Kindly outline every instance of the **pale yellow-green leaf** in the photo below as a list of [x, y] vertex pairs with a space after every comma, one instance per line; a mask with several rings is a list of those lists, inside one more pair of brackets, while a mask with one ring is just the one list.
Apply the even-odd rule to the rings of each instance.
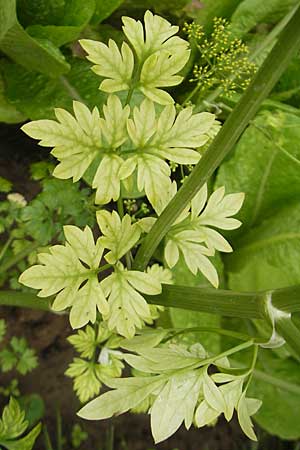
[[173, 26], [165, 19], [157, 15], [153, 15], [149, 10], [144, 14], [145, 32], [144, 31], [142, 23], [129, 17], [123, 17], [122, 20], [124, 25], [123, 28], [124, 33], [134, 49], [139, 59], [141, 59], [147, 55], [163, 49], [167, 50], [171, 53], [181, 52], [182, 50], [187, 48], [187, 42], [178, 37], [171, 37], [179, 31], [179, 27]]
[[243, 431], [248, 438], [254, 441], [257, 441], [257, 438], [253, 428], [253, 424], [251, 420], [247, 405], [245, 395], [245, 391], [241, 396], [238, 403], [237, 408], [238, 421]]
[[127, 214], [121, 219], [116, 211], [109, 212], [104, 210], [97, 211], [97, 219], [99, 227], [103, 235], [99, 240], [104, 247], [111, 251], [104, 256], [108, 263], [113, 264], [115, 263], [136, 244], [139, 239], [141, 232], [140, 228], [135, 224], [131, 224], [131, 217]]
[[87, 53], [87, 59], [96, 65], [93, 66], [93, 71], [100, 76], [106, 78], [100, 85], [100, 89], [106, 92], [111, 93], [129, 89], [131, 81], [134, 65], [134, 58], [133, 53], [127, 43], [123, 42], [120, 51], [115, 41], [110, 39], [107, 45], [101, 42], [98, 42], [86, 39], [80, 40], [80, 44]]
[[71, 178], [75, 181], [79, 180], [83, 175], [100, 150], [102, 145], [99, 110], [95, 107], [91, 113], [86, 106], [78, 102], [73, 102], [75, 118], [68, 112], [58, 107], [55, 112], [58, 122], [51, 120], [40, 120], [27, 123], [21, 129], [32, 138], [40, 140], [39, 145], [50, 147], [54, 147], [52, 153], [60, 162], [53, 172], [54, 176], [64, 179]]
[[217, 227], [222, 229], [229, 230], [237, 228], [242, 224], [239, 220], [231, 218], [230, 216], [235, 215], [240, 209], [243, 203], [245, 195], [242, 193], [238, 193], [225, 195], [225, 188], [221, 187], [214, 192], [210, 197], [204, 210], [200, 215], [198, 221], [199, 225], [209, 225]]
[[95, 204], [107, 204], [112, 200], [117, 201], [120, 195], [120, 182], [119, 171], [123, 163], [123, 159], [116, 154], [112, 153], [104, 156], [101, 161], [94, 177], [92, 187], [96, 189]]
[[223, 395], [221, 391], [216, 385], [206, 371], [203, 376], [203, 390], [204, 398], [211, 408], [215, 409], [217, 412], [222, 413], [226, 408], [225, 400]]
[[203, 400], [199, 405], [196, 410], [195, 415], [195, 423], [198, 428], [199, 428], [203, 427], [212, 423], [217, 419], [220, 414], [220, 413], [209, 405], [206, 400]]
[[166, 105], [174, 102], [171, 96], [164, 91], [162, 91], [158, 88], [179, 85], [183, 79], [182, 76], [177, 75], [188, 61], [190, 55], [190, 51], [186, 49], [181, 49], [175, 53], [170, 53], [167, 49], [163, 49], [159, 52], [154, 53], [147, 58], [142, 67], [140, 79], [140, 89], [146, 97], [153, 101]]
[[103, 314], [107, 314], [109, 308], [97, 278], [97, 274], [95, 270], [99, 265], [103, 252], [103, 248], [98, 240], [95, 245], [91, 231], [87, 226], [84, 231], [72, 226], [65, 226], [65, 234], [67, 241], [65, 245], [57, 245], [50, 248], [48, 253], [38, 255], [40, 264], [33, 266], [28, 269], [20, 276], [19, 281], [29, 287], [36, 289], [41, 289], [37, 296], [46, 297], [57, 294], [52, 307], [55, 311], [60, 311], [71, 307], [70, 317], [70, 321], [73, 328], [78, 328], [83, 326], [90, 321], [95, 322], [97, 309]]
[[107, 322], [108, 327], [111, 331], [115, 331], [126, 338], [130, 338], [134, 336], [136, 329], [142, 328], [145, 322], [151, 322], [151, 314], [149, 306], [145, 300], [130, 284], [126, 277], [126, 272], [123, 267], [119, 265], [116, 272], [109, 276], [110, 282], [108, 285], [106, 282], [106, 292], [108, 296], [108, 301], [110, 308], [109, 313], [103, 317]]

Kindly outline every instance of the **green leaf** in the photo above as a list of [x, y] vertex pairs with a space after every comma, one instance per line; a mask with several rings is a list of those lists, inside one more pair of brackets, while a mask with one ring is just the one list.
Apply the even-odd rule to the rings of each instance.
[[16, 0], [5, 0], [1, 2], [0, 11], [0, 50], [16, 62], [29, 70], [34, 70], [55, 76], [68, 72], [69, 67], [63, 55], [50, 41], [44, 40], [38, 41], [32, 38], [22, 27], [17, 20], [16, 11]]
[[293, 205], [283, 208], [268, 219], [264, 220], [260, 225], [254, 228], [236, 243], [235, 252], [230, 256], [226, 256], [225, 266], [228, 271], [229, 285], [230, 289], [235, 289], [245, 291], [271, 289], [279, 288], [300, 283], [300, 274], [298, 261], [300, 253], [300, 236], [299, 232], [300, 218], [300, 208], [298, 203]]
[[[73, 58], [68, 60], [71, 65], [70, 71], [62, 78], [56, 78], [50, 77], [46, 74], [39, 74], [33, 71], [27, 70], [17, 64], [7, 61], [2, 60], [1, 70], [2, 70], [5, 88], [4, 92], [7, 99], [10, 103], [26, 117], [29, 117], [31, 120], [55, 118], [54, 112], [54, 108], [59, 107], [72, 111], [72, 101], [79, 98], [91, 108], [102, 105], [107, 96], [97, 89], [98, 85], [98, 78], [90, 69], [90, 64], [87, 62], [78, 58]], [[25, 85], [28, 89], [23, 89]], [[24, 121], [22, 119], [16, 121]]]
[[21, 409], [17, 401], [12, 397], [11, 397], [8, 404], [4, 408], [0, 422], [0, 443], [5, 440], [14, 439], [20, 436], [26, 429], [29, 423], [25, 419], [25, 413]]
[[243, 0], [237, 7], [231, 19], [232, 31], [237, 34], [244, 35], [258, 24], [263, 23], [275, 23], [288, 12], [291, 8], [297, 4], [297, 0], [287, 0], [283, 2], [280, 0], [270, 0], [267, 2], [262, 2], [259, 0]]
[[125, 0], [96, 0], [96, 8], [94, 14], [92, 18], [92, 22], [93, 24], [97, 24], [108, 18], [124, 1]]
[[45, 405], [43, 400], [41, 396], [37, 394], [30, 394], [18, 398], [19, 403], [21, 407], [25, 412], [25, 417], [28, 422], [30, 427], [34, 425], [44, 416], [45, 410]]
[[11, 123], [17, 123], [26, 120], [26, 117], [13, 106], [6, 97], [5, 92], [4, 83], [2, 79], [2, 76], [0, 74], [0, 122]]
[[298, 418], [299, 402], [300, 402], [299, 363], [295, 361], [291, 358], [281, 359], [277, 357], [269, 350], [260, 350], [263, 363], [258, 365], [257, 370], [254, 375], [255, 377], [248, 390], [248, 394], [262, 400], [262, 405], [254, 417], [255, 421], [270, 434], [275, 435], [283, 439], [299, 439], [300, 434]]
[[38, 362], [37, 357], [34, 349], [28, 348], [25, 338], [18, 338], [14, 336], [10, 342], [12, 348], [14, 352], [18, 357], [18, 361], [16, 365], [16, 370], [23, 375], [31, 371], [38, 366]]
[[90, 191], [87, 189], [80, 189], [79, 183], [74, 183], [70, 180], [47, 179], [42, 182], [42, 192], [33, 199], [27, 207], [22, 209], [21, 218], [26, 233], [42, 245], [47, 245], [55, 237], [59, 242], [63, 237], [63, 224], [72, 222], [75, 226], [83, 226], [87, 224], [93, 228], [95, 221], [94, 212], [88, 208]]
[[236, 147], [235, 153], [229, 160], [222, 164], [217, 177], [217, 186], [224, 185], [228, 192], [241, 191], [245, 193], [245, 200], [238, 217], [244, 224], [240, 231], [235, 233], [235, 237], [246, 231], [251, 227], [260, 223], [262, 219], [268, 217], [289, 202], [298, 200], [300, 193], [300, 173], [299, 169], [300, 151], [298, 144], [300, 137], [299, 127], [300, 123], [300, 118], [294, 115], [276, 111], [272, 111], [259, 115], [245, 132]]
[[[98, 282], [97, 275], [95, 271], [99, 266], [103, 251], [103, 249], [99, 242], [95, 244], [91, 229], [87, 226], [83, 232], [74, 226], [65, 226], [64, 230], [67, 241], [66, 245], [57, 245], [49, 248], [50, 253], [45, 253], [37, 255], [41, 264], [33, 266], [25, 271], [20, 278], [20, 282], [25, 285], [36, 289], [41, 289], [38, 296], [45, 297], [57, 294], [56, 298], [52, 306], [53, 310], [60, 311], [71, 306], [70, 318], [70, 322], [73, 328], [80, 328], [90, 321], [94, 323], [96, 319], [96, 313], [97, 309], [102, 313], [108, 313], [108, 306], [102, 290]], [[88, 267], [85, 266], [81, 263], [85, 263]]]
[[[210, 31], [212, 28], [212, 22], [215, 17], [230, 18], [232, 14], [236, 8], [243, 0], [202, 0], [199, 8], [194, 11], [192, 10], [193, 15], [198, 23], [204, 26], [206, 30]], [[189, 8], [187, 12], [190, 12]]]
[[6, 324], [4, 319], [0, 319], [0, 342], [2, 341], [6, 333]]
[[5, 442], [4, 444], [8, 450], [32, 450], [36, 440], [41, 431], [42, 427], [41, 423], [39, 423], [25, 436], [24, 437], [13, 442]]
[[33, 24], [40, 24], [45, 25], [58, 23], [63, 16], [66, 4], [66, 0], [17, 0], [17, 14], [23, 26], [27, 26]]
[[27, 32], [33, 37], [37, 39], [47, 39], [52, 42], [55, 46], [59, 47], [69, 42], [75, 41], [79, 37], [82, 30], [86, 27], [94, 13], [95, 7], [95, 0], [87, 0], [83, 4], [81, 0], [74, 0], [70, 2], [66, 2], [65, 10], [55, 25], [41, 25], [37, 22], [26, 29]]

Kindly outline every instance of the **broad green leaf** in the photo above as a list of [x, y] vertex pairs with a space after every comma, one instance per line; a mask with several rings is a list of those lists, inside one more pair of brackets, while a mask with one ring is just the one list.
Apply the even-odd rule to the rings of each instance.
[[[2, 59], [1, 66], [1, 70], [3, 74], [4, 86], [4, 94], [8, 101], [19, 111], [26, 117], [30, 118], [31, 120], [55, 118], [54, 108], [59, 107], [64, 108], [71, 112], [73, 111], [72, 104], [74, 98], [82, 98], [82, 102], [86, 103], [88, 107], [92, 109], [96, 104], [99, 108], [104, 102], [106, 95], [97, 89], [99, 83], [98, 78], [90, 69], [90, 65], [87, 61], [76, 58], [69, 58], [68, 61], [71, 66], [70, 71], [62, 78], [58, 78], [50, 77], [46, 74], [41, 74], [28, 70], [17, 64]], [[24, 119], [18, 119], [19, 123]]]
[[281, 359], [277, 357], [269, 350], [261, 350], [263, 364], [258, 364], [258, 374], [255, 373], [253, 381], [250, 385], [248, 392], [248, 396], [255, 397], [263, 402], [261, 407], [255, 415], [254, 420], [264, 429], [271, 434], [287, 440], [300, 438], [299, 420], [300, 384], [300, 374], [299, 363], [295, 361], [291, 358]]
[[110, 330], [115, 331], [125, 337], [130, 338], [134, 336], [136, 328], [142, 328], [145, 322], [152, 323], [151, 311], [149, 306], [144, 298], [138, 291], [143, 292], [151, 292], [151, 295], [161, 292], [161, 285], [152, 277], [146, 273], [125, 270], [120, 262], [115, 272], [105, 279], [101, 284], [105, 294], [108, 298], [109, 312], [103, 316]]
[[3, 0], [0, 6], [0, 48], [2, 52], [19, 64], [30, 70], [35, 70], [39, 72], [49, 74], [53, 76], [57, 76], [67, 72], [70, 67], [65, 60], [63, 55], [50, 41], [46, 40], [38, 41], [31, 37], [23, 28], [19, 23], [16, 14], [16, 0]]
[[106, 78], [100, 85], [100, 89], [105, 92], [112, 93], [129, 89], [131, 81], [134, 65], [134, 57], [132, 51], [126, 42], [123, 43], [120, 51], [115, 41], [110, 39], [107, 45], [101, 42], [98, 42], [86, 39], [81, 39], [80, 44], [82, 47], [88, 54], [87, 59], [95, 64], [91, 69], [99, 76]]
[[104, 210], [97, 211], [97, 219], [99, 227], [103, 235], [100, 239], [101, 244], [111, 251], [105, 255], [106, 261], [111, 264], [115, 263], [131, 249], [136, 244], [140, 237], [141, 232], [140, 231], [136, 224], [131, 224], [131, 217], [127, 214], [121, 219], [116, 211], [109, 212]]
[[11, 123], [17, 123], [26, 120], [26, 116], [25, 116], [15, 108], [13, 104], [10, 103], [5, 94], [5, 89], [3, 80], [0, 74], [0, 122]]
[[95, 9], [95, 0], [86, 0], [84, 3], [80, 0], [74, 0], [70, 2], [66, 2], [65, 8], [63, 14], [55, 24], [50, 24], [40, 25], [40, 21], [26, 28], [26, 31], [33, 37], [39, 39], [47, 39], [52, 42], [55, 46], [59, 47], [69, 42], [75, 41], [79, 36], [82, 30], [86, 27], [94, 13]]
[[[158, 376], [159, 377], [136, 377], [120, 379], [120, 387], [114, 390], [105, 393], [99, 397], [91, 401], [78, 412], [78, 415], [83, 418], [90, 420], [98, 420], [112, 417], [114, 415], [118, 415], [127, 411], [133, 408], [143, 401], [152, 393], [157, 390], [163, 385], [165, 381], [162, 377]], [[110, 383], [112, 385], [112, 379]]]
[[[70, 318], [70, 322], [73, 328], [80, 328], [90, 321], [94, 323], [96, 319], [96, 313], [97, 309], [103, 314], [107, 314], [109, 308], [97, 278], [97, 270], [103, 253], [103, 249], [99, 242], [95, 244], [93, 239], [92, 232], [88, 226], [82, 231], [73, 226], [66, 226], [64, 231], [68, 242], [64, 245], [57, 245], [49, 248], [49, 253], [38, 254], [40, 264], [33, 266], [26, 270], [20, 277], [20, 282], [25, 285], [36, 289], [41, 289], [38, 296], [42, 297], [46, 297], [57, 294], [54, 302], [52, 306], [54, 310], [59, 311], [71, 307]], [[85, 266], [81, 263], [85, 263], [88, 267]], [[74, 246], [70, 245], [70, 240]]]
[[45, 416], [45, 404], [42, 398], [39, 394], [28, 394], [17, 398], [21, 407], [25, 412], [25, 417], [29, 424], [28, 423], [29, 428], [34, 425]]
[[153, 437], [156, 443], [163, 441], [175, 433], [184, 420], [188, 423], [185, 425], [189, 428], [192, 421], [202, 381], [201, 378], [202, 373], [198, 371], [191, 371], [184, 373], [176, 374], [170, 378], [155, 400], [151, 408], [151, 428]]
[[231, 19], [231, 24], [233, 32], [240, 35], [244, 35], [245, 34], [257, 25], [261, 23], [275, 23], [282, 17], [289, 12], [290, 9], [297, 4], [297, 0], [286, 0], [283, 2], [280, 0], [270, 0], [266, 2], [262, 2], [259, 0], [243, 0], [237, 7]]
[[225, 265], [228, 272], [229, 287], [234, 290], [252, 291], [285, 287], [300, 283], [300, 274], [298, 261], [300, 253], [300, 236], [299, 232], [300, 216], [300, 209], [298, 203], [293, 205], [283, 208], [268, 219], [266, 219], [258, 226], [254, 228], [236, 243], [234, 253], [226, 258]]
[[300, 154], [300, 148], [298, 144], [300, 137], [299, 129], [300, 118], [294, 115], [277, 111], [260, 114], [245, 132], [236, 147], [235, 153], [229, 160], [222, 164], [217, 177], [217, 186], [225, 186], [227, 192], [236, 192], [240, 191], [245, 193], [245, 200], [238, 217], [243, 223], [243, 227], [232, 236], [238, 236], [243, 232], [256, 225], [288, 203], [298, 200], [300, 193], [300, 172], [299, 168]]
[[23, 26], [28, 26], [34, 24], [39, 24], [46, 25], [58, 23], [61, 18], [63, 17], [66, 4], [66, 0], [17, 0], [17, 14]]
[[125, 0], [96, 0], [96, 6], [94, 14], [92, 18], [92, 22], [93, 24], [97, 24], [108, 18], [124, 1]]
[[235, 9], [243, 0], [202, 0], [199, 7], [193, 10], [191, 6], [188, 10], [188, 13], [192, 13], [192, 15], [196, 20], [200, 24], [204, 26], [206, 30], [210, 31], [212, 28], [212, 22], [215, 17], [230, 18]]

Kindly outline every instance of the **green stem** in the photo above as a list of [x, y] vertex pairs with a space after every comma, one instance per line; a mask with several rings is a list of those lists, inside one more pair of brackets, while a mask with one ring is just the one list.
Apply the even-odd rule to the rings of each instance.
[[148, 303], [159, 305], [184, 309], [189, 310], [199, 311], [233, 317], [264, 319], [264, 313], [263, 304], [265, 297], [265, 293], [243, 293], [226, 290], [198, 287], [171, 285], [163, 285], [162, 293], [157, 295], [144, 295]]
[[262, 102], [268, 95], [288, 65], [290, 61], [300, 46], [300, 6], [299, 6], [265, 61], [256, 74], [252, 82], [241, 98], [212, 143], [177, 193], [165, 209], [152, 228], [139, 249], [135, 259], [134, 266], [135, 270], [144, 270], [157, 247], [174, 222], [188, 204], [233, 148], [249, 123], [255, 116], [259, 109]]
[[[144, 295], [148, 303], [169, 307], [210, 313], [223, 316], [256, 319], [266, 319], [264, 306], [267, 295], [272, 298], [272, 305], [283, 312], [291, 313], [300, 311], [300, 285], [271, 291], [249, 292], [240, 292], [202, 287], [198, 287], [171, 285], [163, 285], [162, 293], [158, 295]], [[51, 310], [49, 304], [49, 299], [41, 299], [34, 294], [15, 291], [0, 291], [0, 305], [23, 307], [46, 310]]]
[[113, 267], [113, 265], [108, 263], [106, 264], [101, 266], [97, 269], [94, 271], [98, 274], [107, 270], [112, 267]]
[[[125, 214], [123, 200], [121, 193], [117, 201], [117, 207], [119, 215], [121, 219], [123, 218]], [[125, 254], [126, 266], [129, 271], [131, 268], [131, 264], [132, 256], [130, 251], [129, 251]]]
[[32, 243], [32, 244], [28, 246], [18, 253], [11, 258], [9, 259], [0, 266], [0, 273], [2, 273], [6, 271], [15, 265], [35, 250], [41, 245], [37, 243]]
[[285, 340], [288, 346], [291, 348], [292, 352], [297, 359], [300, 360], [300, 331], [292, 321], [292, 319], [287, 317], [283, 317], [276, 320], [275, 326], [278, 332]]
[[251, 366], [249, 370], [250, 374], [247, 381], [244, 391], [248, 391], [247, 390], [250, 384], [253, 377], [254, 371], [255, 366], [256, 364], [258, 353], [258, 345], [254, 345], [253, 352], [253, 356]]
[[61, 76], [60, 79], [61, 84], [62, 84], [72, 99], [72, 100], [76, 100], [84, 104], [86, 103], [84, 99], [80, 96], [79, 92], [73, 87], [65, 76]]
[[0, 261], [2, 260], [5, 254], [12, 242], [13, 242], [14, 238], [11, 234], [3, 246], [1, 251], [0, 254]]
[[16, 291], [0, 291], [0, 305], [14, 307], [21, 307], [39, 310], [51, 311], [49, 299], [43, 299], [39, 298], [36, 294], [20, 292]]
[[249, 341], [243, 343], [229, 349], [215, 356], [208, 358], [205, 359], [201, 361], [201, 366], [212, 364], [217, 360], [226, 357], [231, 356], [231, 355], [246, 349], [254, 345], [254, 341], [253, 340], [249, 340]]
[[272, 42], [274, 42], [277, 37], [282, 31], [286, 26], [294, 14], [297, 9], [298, 5], [297, 5], [290, 10], [283, 18], [270, 32], [263, 41], [249, 57], [250, 61], [255, 61], [258, 56], [266, 49], [269, 47]]

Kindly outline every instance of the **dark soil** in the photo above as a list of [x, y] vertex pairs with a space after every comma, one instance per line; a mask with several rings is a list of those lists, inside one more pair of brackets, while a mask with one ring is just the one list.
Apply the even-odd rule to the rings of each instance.
[[[74, 423], [80, 423], [83, 429], [89, 433], [89, 439], [79, 449], [84, 450], [161, 450], [290, 450], [294, 448], [294, 444], [284, 443], [274, 438], [267, 437], [260, 431], [260, 446], [253, 446], [245, 437], [234, 419], [230, 424], [220, 421], [214, 429], [207, 427], [203, 429], [186, 431], [183, 427], [169, 440], [155, 447], [151, 436], [149, 418], [145, 415], [139, 415], [127, 414], [109, 421], [89, 422], [79, 419], [76, 415], [80, 405], [72, 389], [72, 381], [63, 374], [74, 356], [73, 348], [65, 338], [72, 333], [67, 315], [55, 315], [51, 313], [22, 309], [0, 307], [0, 317], [6, 320], [8, 332], [6, 340], [12, 336], [25, 337], [31, 346], [36, 349], [39, 359], [39, 366], [26, 376], [19, 376], [19, 384], [22, 395], [37, 393], [42, 397], [45, 403], [45, 416], [42, 422], [47, 425], [53, 444], [53, 450], [59, 450], [55, 448], [56, 424], [56, 410], [60, 411], [62, 418], [64, 436], [67, 440], [62, 450], [72, 450], [70, 443], [70, 433]], [[0, 126], [0, 174], [14, 183], [14, 190], [21, 193], [29, 200], [36, 195], [39, 189], [38, 184], [30, 180], [28, 167], [31, 162], [40, 160], [48, 155], [47, 149], [42, 149], [33, 144], [16, 126]], [[0, 374], [0, 385], [6, 385], [16, 374]], [[43, 435], [33, 449], [37, 450], [45, 450]], [[106, 445], [114, 433], [113, 445]], [[0, 408], [7, 401], [2, 397], [0, 401]]]

